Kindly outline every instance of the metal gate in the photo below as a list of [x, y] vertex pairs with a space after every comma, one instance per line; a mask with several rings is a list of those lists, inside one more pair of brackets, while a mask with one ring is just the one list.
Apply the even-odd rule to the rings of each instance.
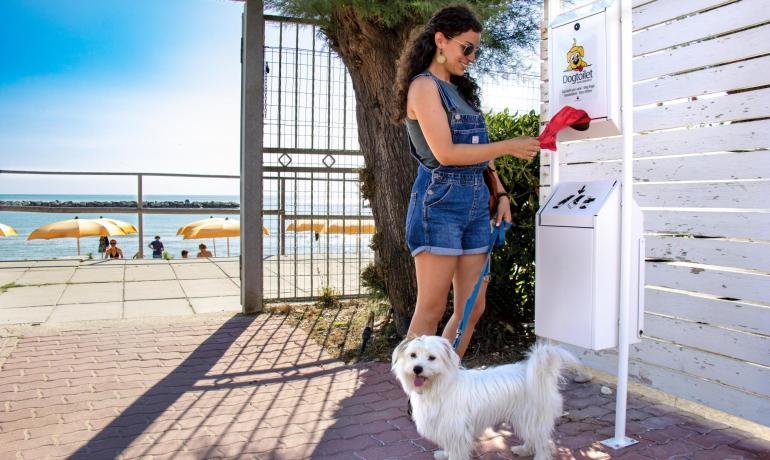
[[359, 169], [365, 165], [359, 148], [355, 112], [355, 97], [349, 75], [341, 60], [318, 35], [317, 27], [287, 18], [265, 16], [265, 91], [263, 181], [264, 203], [263, 209], [264, 223], [269, 232], [264, 239], [264, 301], [310, 300], [318, 297], [325, 289], [332, 289], [340, 298], [363, 295], [359, 274], [374, 257], [369, 245], [374, 227], [369, 203], [362, 198], [359, 185]]

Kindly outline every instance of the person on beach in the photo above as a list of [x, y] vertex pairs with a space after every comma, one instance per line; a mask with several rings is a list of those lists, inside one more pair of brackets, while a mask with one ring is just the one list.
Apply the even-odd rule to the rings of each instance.
[[162, 258], [164, 247], [163, 243], [159, 240], [162, 238], [158, 235], [156, 235], [153, 242], [148, 245], [153, 251], [152, 256], [154, 259], [158, 259]]
[[109, 237], [107, 236], [102, 236], [99, 238], [99, 242], [98, 253], [102, 254], [101, 255], [101, 258], [104, 259], [106, 258], [106, 251], [109, 246]]
[[185, 259], [187, 259], [189, 254], [189, 251], [185, 249], [181, 251], [181, 257]]
[[211, 252], [207, 250], [207, 246], [205, 244], [201, 243], [200, 245], [199, 243], [199, 252], [196, 257], [198, 258], [213, 257], [212, 253]]
[[[465, 71], [478, 57], [482, 25], [467, 6], [450, 6], [437, 11], [423, 28], [415, 34], [404, 50], [398, 62], [396, 110], [395, 122], [406, 124], [411, 154], [418, 162], [418, 173], [412, 187], [406, 221], [407, 244], [415, 261], [418, 288], [416, 307], [408, 329], [407, 337], [436, 334], [438, 325], [444, 314], [450, 285], [454, 288], [454, 312], [441, 334], [452, 342], [468, 298], [483, 269], [490, 236], [490, 218], [494, 217], [498, 226], [502, 220], [511, 221], [510, 202], [501, 182], [495, 173], [495, 193], [499, 199], [495, 216], [491, 216], [487, 205], [491, 194], [483, 179], [483, 171], [489, 166], [494, 170], [494, 159], [508, 154], [524, 160], [533, 160], [540, 149], [539, 141], [531, 137], [520, 137], [489, 143], [486, 123], [480, 111], [479, 86]], [[484, 310], [486, 283], [482, 283], [468, 326], [456, 351], [460, 357], [464, 355], [476, 325]]]
[[117, 247], [117, 240], [113, 239], [109, 241], [109, 247], [105, 251], [105, 258], [112, 259], [120, 259], [124, 258], [122, 249]]

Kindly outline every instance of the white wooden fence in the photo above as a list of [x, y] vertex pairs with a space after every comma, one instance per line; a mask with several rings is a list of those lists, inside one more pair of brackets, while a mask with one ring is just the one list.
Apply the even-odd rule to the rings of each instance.
[[[634, 179], [635, 197], [644, 211], [647, 242], [645, 340], [631, 347], [631, 378], [662, 391], [770, 426], [770, 151], [770, 3], [766, 0], [635, 0], [633, 9], [634, 91]], [[615, 137], [560, 144], [561, 181], [621, 177], [622, 138]], [[586, 365], [615, 374], [617, 354], [573, 348]], [[542, 122], [548, 121], [547, 27], [542, 28]], [[548, 152], [544, 151], [541, 172], [541, 196], [548, 196], [550, 180]]]

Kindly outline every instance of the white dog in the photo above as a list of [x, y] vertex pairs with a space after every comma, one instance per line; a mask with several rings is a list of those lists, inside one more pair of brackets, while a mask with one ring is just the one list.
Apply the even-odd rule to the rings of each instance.
[[484, 430], [501, 422], [508, 422], [525, 444], [510, 448], [514, 454], [522, 456], [534, 455], [535, 460], [551, 459], [552, 455], [551, 435], [556, 419], [562, 415], [562, 399], [558, 387], [562, 368], [578, 364], [576, 358], [561, 348], [538, 343], [532, 348], [526, 361], [479, 370], [461, 369], [459, 358], [446, 338], [431, 336], [423, 336], [410, 340], [405, 340], [393, 351], [392, 369], [411, 401], [413, 417], [419, 434], [443, 449], [434, 453], [435, 459], [466, 460], [471, 456], [473, 442]]

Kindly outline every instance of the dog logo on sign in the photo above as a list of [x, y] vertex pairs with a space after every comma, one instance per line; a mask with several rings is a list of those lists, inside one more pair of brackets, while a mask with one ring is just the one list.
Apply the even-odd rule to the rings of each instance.
[[573, 44], [567, 53], [568, 68], [564, 71], [576, 71], [581, 72], [586, 67], [591, 66], [583, 59], [585, 55], [583, 46], [578, 46], [575, 39], [573, 37]]

